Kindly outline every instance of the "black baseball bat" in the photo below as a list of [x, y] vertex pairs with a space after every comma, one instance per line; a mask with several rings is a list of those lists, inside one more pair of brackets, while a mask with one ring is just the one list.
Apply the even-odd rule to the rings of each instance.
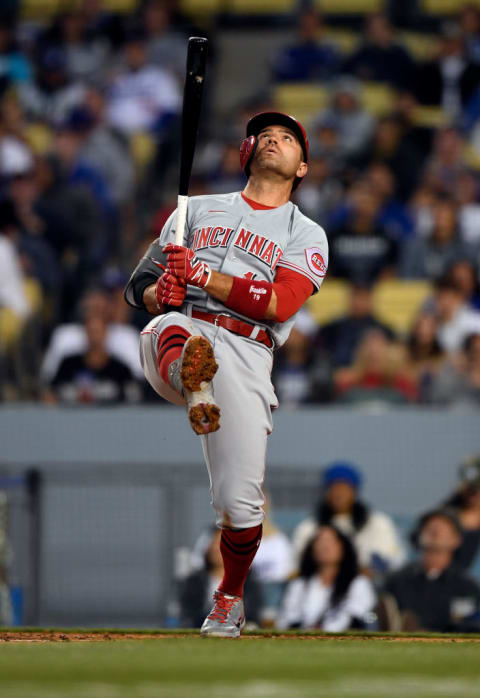
[[205, 75], [208, 41], [205, 37], [190, 37], [188, 43], [185, 84], [184, 88], [181, 127], [181, 154], [179, 188], [176, 229], [176, 244], [183, 244], [183, 240], [188, 201], [188, 191], [198, 130], [202, 99], [203, 87]]

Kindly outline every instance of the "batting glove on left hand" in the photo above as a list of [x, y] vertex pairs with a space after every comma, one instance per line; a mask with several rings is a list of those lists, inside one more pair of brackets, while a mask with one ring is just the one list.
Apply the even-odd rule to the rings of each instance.
[[163, 248], [163, 252], [167, 255], [167, 271], [176, 276], [183, 279], [189, 284], [201, 288], [205, 288], [211, 277], [211, 269], [208, 264], [199, 260], [191, 249], [169, 243]]
[[183, 280], [176, 277], [167, 272], [166, 272], [156, 281], [155, 294], [159, 307], [166, 305], [180, 307], [184, 301], [186, 293], [186, 285]]

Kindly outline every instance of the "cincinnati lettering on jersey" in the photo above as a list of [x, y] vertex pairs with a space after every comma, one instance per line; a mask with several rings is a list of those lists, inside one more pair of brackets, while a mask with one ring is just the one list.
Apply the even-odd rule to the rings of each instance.
[[[265, 264], [273, 271], [276, 267], [283, 253], [282, 249], [278, 244], [262, 235], [256, 234], [247, 229], [242, 228], [237, 234], [233, 242], [234, 246], [245, 251]], [[194, 236], [192, 248], [195, 252], [206, 248], [227, 247], [231, 240], [234, 232], [234, 228], [226, 228], [222, 226], [207, 226], [209, 227], [195, 229], [193, 232]]]

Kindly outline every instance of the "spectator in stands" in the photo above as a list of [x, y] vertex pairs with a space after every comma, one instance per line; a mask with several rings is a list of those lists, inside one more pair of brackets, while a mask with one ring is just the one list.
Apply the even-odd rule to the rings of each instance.
[[464, 158], [465, 142], [460, 132], [453, 128], [449, 127], [438, 131], [434, 139], [432, 152], [426, 163], [423, 175], [423, 183], [438, 195], [443, 196], [451, 196], [457, 184], [459, 177], [467, 171], [466, 163]]
[[469, 60], [476, 64], [480, 64], [480, 13], [478, 7], [471, 3], [467, 3], [460, 9], [459, 20], [463, 43]]
[[321, 490], [320, 497], [314, 517], [310, 517], [301, 522], [294, 531], [292, 542], [297, 562], [299, 564], [306, 547], [320, 526], [333, 526], [351, 538], [358, 556], [360, 567], [372, 574], [381, 573], [398, 567], [403, 563], [404, 553], [392, 519], [382, 512], [373, 510], [360, 499], [360, 491], [362, 483], [362, 475], [353, 464], [339, 461], [332, 463], [322, 473]]
[[331, 276], [343, 278], [353, 282], [372, 282], [382, 277], [391, 276], [394, 272], [397, 264], [398, 248], [397, 243], [390, 238], [385, 231], [378, 223], [381, 201], [377, 193], [372, 191], [366, 184], [360, 182], [353, 185], [348, 196], [348, 215], [343, 225], [329, 233], [330, 255], [329, 272]]
[[400, 264], [400, 271], [402, 278], [433, 280], [443, 275], [455, 261], [470, 257], [469, 247], [460, 240], [458, 233], [457, 208], [455, 203], [452, 199], [444, 198], [435, 201], [432, 211], [433, 221], [433, 228], [430, 237], [417, 237], [407, 241], [403, 249]]
[[143, 33], [139, 30], [132, 30], [127, 39], [124, 50], [125, 67], [117, 76], [112, 83], [107, 102], [107, 117], [110, 124], [121, 132], [127, 135], [140, 131], [163, 130], [173, 115], [177, 115], [181, 107], [180, 92], [174, 77], [168, 71], [148, 62], [148, 51]]
[[378, 13], [373, 13], [367, 16], [365, 29], [366, 39], [359, 49], [346, 59], [343, 68], [343, 72], [357, 76], [360, 80], [385, 82], [397, 87], [410, 87], [414, 65], [408, 53], [402, 46], [395, 43], [394, 30], [389, 20], [385, 15]]
[[437, 338], [437, 325], [435, 317], [432, 313], [421, 312], [416, 319], [407, 340], [408, 362], [409, 371], [418, 387], [420, 401], [426, 403], [431, 402], [431, 390], [434, 379], [441, 366], [444, 355]]
[[[80, 187], [89, 191], [98, 208], [102, 212], [106, 227], [115, 225], [117, 221], [117, 213], [109, 187], [100, 169], [85, 161], [82, 156], [83, 132], [85, 127], [88, 123], [88, 115], [76, 108], [69, 114], [64, 122], [58, 125], [53, 143], [53, 152], [57, 159], [67, 183], [76, 187]], [[110, 245], [110, 255], [116, 250]]]
[[[8, 192], [15, 206], [16, 214], [22, 228], [24, 244], [32, 258], [36, 260], [36, 275], [41, 281], [47, 291], [58, 294], [61, 288], [61, 294], [57, 296], [59, 317], [67, 317], [77, 301], [78, 296], [98, 268], [98, 260], [95, 256], [97, 242], [103, 239], [103, 221], [99, 210], [90, 194], [85, 188], [68, 183], [56, 158], [39, 158], [33, 169], [10, 179], [8, 185]], [[55, 255], [51, 266], [42, 266], [41, 262], [52, 261], [51, 252]], [[48, 247], [39, 248], [38, 240]], [[61, 274], [57, 271], [61, 264], [62, 268]]]
[[329, 357], [332, 368], [337, 368], [351, 365], [359, 345], [366, 333], [373, 329], [381, 331], [390, 341], [395, 337], [391, 329], [383, 323], [375, 316], [373, 308], [373, 296], [371, 284], [365, 283], [356, 283], [351, 286], [349, 293], [349, 305], [347, 313], [343, 316], [325, 325], [319, 329], [313, 339], [315, 354], [325, 354]]
[[263, 523], [263, 535], [252, 569], [261, 589], [262, 603], [262, 609], [261, 613], [262, 625], [275, 624], [283, 594], [287, 583], [291, 578], [295, 571], [292, 546], [289, 539], [275, 524], [271, 516], [271, 497], [267, 492], [264, 505], [265, 515]]
[[85, 18], [85, 23], [89, 37], [106, 41], [111, 48], [116, 48], [120, 46], [124, 39], [125, 31], [125, 15], [121, 12], [109, 12], [106, 7], [107, 3], [102, 0], [81, 0], [80, 6]]
[[462, 569], [471, 569], [479, 559], [480, 545], [480, 456], [476, 455], [464, 460], [459, 469], [459, 476], [460, 482], [454, 493], [448, 498], [444, 506], [456, 512], [463, 530], [463, 539], [455, 553], [455, 564]]
[[463, 351], [449, 359], [435, 377], [433, 383], [431, 391], [431, 402], [438, 405], [480, 407], [480, 325], [477, 333], [467, 336], [463, 344]]
[[[193, 570], [183, 581], [179, 593], [179, 598], [181, 607], [182, 627], [200, 627], [204, 621], [205, 615], [211, 608], [213, 592], [217, 587], [223, 576], [224, 572], [223, 562], [220, 552], [220, 542], [221, 530], [216, 528], [211, 533], [204, 553], [201, 567]], [[247, 619], [253, 623], [259, 623], [261, 606], [262, 602], [260, 588], [254, 574], [251, 570], [245, 585], [244, 599]]]
[[417, 100], [422, 104], [438, 106], [443, 108], [451, 120], [458, 118], [477, 88], [480, 80], [480, 67], [471, 61], [466, 51], [459, 26], [451, 22], [444, 25], [441, 40], [438, 57], [419, 65], [415, 71]]
[[454, 197], [458, 207], [458, 223], [460, 238], [466, 244], [480, 246], [480, 204], [478, 200], [479, 189], [477, 177], [471, 172], [466, 171], [459, 174], [456, 178], [454, 185]]
[[92, 86], [86, 91], [85, 106], [79, 107], [71, 112], [68, 118], [69, 125], [76, 133], [80, 141], [79, 158], [84, 162], [102, 174], [105, 180], [112, 198], [116, 205], [123, 205], [129, 200], [133, 193], [135, 181], [135, 174], [132, 158], [123, 140], [109, 127], [104, 118], [104, 95], [102, 90], [97, 87]]
[[356, 157], [362, 150], [372, 135], [374, 128], [374, 119], [365, 109], [361, 103], [360, 82], [350, 77], [342, 77], [335, 82], [332, 91], [330, 106], [325, 110], [314, 120], [312, 129], [314, 133], [327, 124], [332, 126], [336, 131], [336, 147], [340, 149], [340, 156], [347, 159]]
[[128, 324], [112, 312], [111, 299], [105, 290], [92, 289], [86, 293], [80, 302], [80, 314], [81, 322], [71, 322], [58, 325], [53, 332], [45, 353], [41, 373], [45, 384], [49, 384], [57, 372], [61, 363], [71, 355], [85, 353], [87, 346], [87, 340], [85, 325], [91, 318], [101, 317], [107, 324], [106, 343], [106, 349], [109, 354], [128, 366], [133, 375], [140, 381], [143, 377], [143, 373], [140, 363], [138, 353], [139, 332], [132, 326]]
[[312, 383], [311, 370], [313, 356], [310, 338], [303, 332], [294, 326], [288, 339], [279, 351], [275, 358], [272, 378], [277, 396], [283, 406], [295, 407], [310, 400]]
[[409, 128], [403, 117], [392, 113], [379, 119], [371, 140], [367, 143], [363, 152], [352, 163], [361, 171], [365, 170], [368, 166], [374, 163], [382, 163], [388, 166], [394, 177], [396, 188], [394, 193], [396, 198], [405, 201], [411, 196], [417, 185], [418, 179], [421, 172], [425, 156], [420, 146], [413, 140], [408, 137]]
[[[15, 242], [18, 231], [18, 223], [12, 203], [7, 199], [2, 199], [0, 203], [0, 314], [3, 308], [8, 308], [17, 318], [21, 320], [26, 318], [30, 310], [24, 287], [24, 275], [21, 264], [21, 260]], [[0, 334], [0, 345], [4, 344]]]
[[411, 89], [397, 91], [394, 97], [393, 109], [392, 112], [402, 125], [402, 146], [407, 147], [408, 151], [414, 152], [422, 166], [425, 159], [431, 151], [434, 132], [433, 127], [427, 124], [422, 124], [418, 117], [418, 103]]
[[480, 313], [467, 306], [461, 287], [447, 275], [436, 282], [433, 303], [433, 308], [436, 316], [437, 326], [437, 337], [442, 350], [449, 353], [455, 352], [461, 349], [467, 337], [480, 332]]
[[208, 183], [208, 192], [227, 193], [232, 191], [241, 190], [244, 186], [245, 180], [245, 176], [240, 167], [238, 152], [238, 143], [228, 142], [224, 144], [220, 153], [220, 158], [217, 167], [211, 171], [207, 177]]
[[422, 516], [412, 537], [412, 541], [419, 550], [418, 559], [392, 574], [385, 582], [384, 591], [388, 596], [389, 621], [386, 629], [407, 630], [423, 630], [441, 632], [459, 632], [472, 630], [478, 632], [479, 623], [475, 616], [480, 610], [480, 587], [453, 563], [454, 555], [462, 540], [462, 529], [455, 515], [450, 510], [434, 510]]
[[85, 330], [87, 345], [85, 352], [71, 355], [63, 359], [50, 383], [49, 388], [45, 395], [45, 400], [50, 403], [58, 402], [71, 405], [110, 405], [124, 402], [131, 403], [138, 402], [141, 397], [140, 387], [127, 365], [107, 352], [107, 334], [108, 326], [104, 318], [100, 315], [89, 316], [85, 321]]
[[418, 398], [418, 392], [417, 383], [406, 367], [406, 352], [404, 346], [394, 343], [385, 336], [384, 332], [378, 329], [371, 329], [365, 334], [358, 347], [353, 365], [338, 369], [334, 374], [335, 401], [350, 404], [394, 404], [410, 402], [415, 402]]
[[65, 53], [66, 58], [67, 72], [71, 79], [82, 81], [92, 78], [98, 78], [105, 73], [108, 63], [110, 44], [104, 38], [88, 32], [87, 15], [80, 9], [73, 9], [58, 16], [41, 39], [41, 45], [61, 48]]
[[68, 66], [66, 53], [62, 48], [55, 46], [49, 46], [41, 49], [38, 57], [35, 62], [35, 78], [33, 82], [24, 83], [19, 86], [19, 93], [20, 101], [29, 118], [52, 125], [59, 123], [64, 120], [71, 109], [80, 104], [84, 100], [85, 88], [81, 83], [69, 79], [67, 70]]
[[427, 186], [420, 186], [415, 192], [408, 204], [408, 209], [413, 221], [414, 231], [415, 238], [427, 238], [431, 236], [434, 226], [434, 218], [433, 211], [438, 198], [432, 188]]
[[318, 151], [316, 152], [311, 150], [309, 158], [309, 177], [296, 192], [295, 200], [303, 213], [320, 224], [325, 225], [331, 211], [340, 204], [342, 195], [342, 188], [338, 178], [334, 176], [332, 164], [327, 156]]
[[0, 20], [0, 92], [9, 85], [15, 85], [27, 82], [31, 79], [31, 68], [28, 60], [24, 53], [20, 50], [16, 44], [14, 31], [14, 27], [9, 23], [4, 20]]
[[318, 12], [312, 9], [308, 9], [299, 16], [297, 27], [297, 43], [281, 50], [274, 60], [272, 68], [274, 81], [283, 82], [293, 82], [331, 79], [338, 69], [339, 65], [339, 56], [335, 47], [324, 38], [325, 27], [322, 19]]
[[311, 148], [311, 153], [313, 158], [318, 155], [327, 161], [333, 174], [342, 176], [347, 166], [343, 150], [340, 146], [340, 132], [337, 122], [331, 119], [324, 119], [321, 114], [314, 122], [310, 130]]
[[381, 200], [381, 204], [379, 212], [378, 222], [393, 240], [403, 240], [409, 237], [413, 231], [413, 221], [411, 216], [405, 206], [395, 196], [397, 188], [394, 173], [386, 163], [382, 162], [373, 162], [364, 173], [364, 178], [372, 190], [376, 192]]
[[463, 259], [454, 263], [448, 272], [448, 276], [459, 289], [462, 293], [465, 304], [478, 312], [480, 309], [480, 295], [479, 280], [477, 270], [473, 263], [468, 259]]
[[278, 624], [279, 628], [320, 628], [326, 631], [338, 632], [354, 628], [364, 628], [368, 623], [368, 614], [373, 610], [376, 600], [375, 592], [369, 579], [359, 572], [356, 552], [349, 538], [332, 525], [325, 524], [321, 526], [307, 545], [300, 563], [299, 578], [292, 581], [287, 588]]
[[145, 32], [149, 58], [151, 63], [169, 71], [179, 79], [184, 79], [186, 51], [185, 35], [172, 26], [171, 15], [171, 8], [162, 0], [151, 0], [145, 4], [143, 12], [143, 25]]

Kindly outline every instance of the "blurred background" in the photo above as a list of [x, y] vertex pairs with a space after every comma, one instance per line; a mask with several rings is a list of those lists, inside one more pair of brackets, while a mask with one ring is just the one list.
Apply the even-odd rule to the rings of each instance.
[[269, 569], [281, 556], [278, 548], [257, 572], [265, 593], [258, 605], [258, 623], [275, 623], [281, 604], [281, 589], [300, 566], [297, 529], [329, 492], [323, 476], [329, 463], [346, 460], [362, 475], [361, 499], [390, 518], [400, 552], [391, 558], [374, 547], [362, 562], [377, 586], [413, 554], [406, 540], [419, 515], [454, 498], [469, 546], [468, 567], [480, 580], [480, 470], [466, 476], [465, 461], [480, 451], [480, 3], [455, 0], [62, 0], [2, 0], [0, 20], [0, 623], [174, 625], [195, 621], [187, 614], [186, 581], [203, 567], [211, 540], [208, 484], [198, 445], [177, 408], [167, 408], [145, 383], [138, 359], [138, 337], [149, 316], [126, 306], [122, 291], [131, 271], [176, 205], [181, 102], [188, 36], [208, 36], [210, 47], [205, 99], [190, 194], [236, 191], [245, 185], [237, 153], [249, 116], [273, 108], [300, 118], [310, 136], [311, 154], [308, 177], [295, 194], [295, 204], [326, 230], [331, 248], [328, 278], [300, 315], [288, 343], [277, 353], [272, 377], [281, 403], [269, 452], [270, 534], [285, 556], [281, 574]]

